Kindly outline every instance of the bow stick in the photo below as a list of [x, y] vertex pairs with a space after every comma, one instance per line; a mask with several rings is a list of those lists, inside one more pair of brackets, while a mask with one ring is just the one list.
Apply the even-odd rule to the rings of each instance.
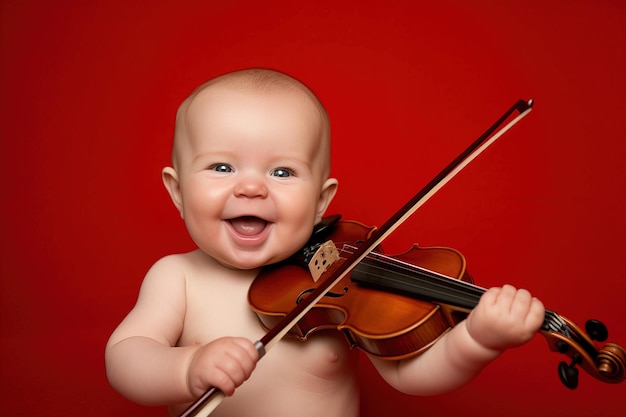
[[[255, 345], [260, 359], [280, 340], [288, 333], [290, 329], [312, 309], [324, 296], [329, 290], [337, 284], [376, 247], [394, 231], [409, 217], [464, 168], [532, 110], [533, 99], [527, 101], [519, 100], [498, 120], [424, 187], [378, 229], [374, 231], [368, 240], [357, 248], [329, 277], [325, 278], [317, 288], [302, 302], [292, 310], [273, 328], [264, 335]], [[225, 399], [225, 394], [215, 387], [211, 387], [185, 410], [180, 417], [207, 417]], [[514, 118], [506, 123], [514, 113], [518, 113]]]

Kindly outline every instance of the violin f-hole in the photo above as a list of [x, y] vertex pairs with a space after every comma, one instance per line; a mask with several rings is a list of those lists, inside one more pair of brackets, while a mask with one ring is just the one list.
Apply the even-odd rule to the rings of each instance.
[[[340, 298], [346, 295], [350, 287], [346, 286], [345, 286], [342, 293], [338, 293], [332, 292], [330, 291], [325, 293], [324, 297], [336, 298]], [[315, 288], [310, 288], [301, 292], [298, 296], [296, 300], [296, 305], [298, 305], [303, 301], [305, 300], [307, 295], [315, 291]]]

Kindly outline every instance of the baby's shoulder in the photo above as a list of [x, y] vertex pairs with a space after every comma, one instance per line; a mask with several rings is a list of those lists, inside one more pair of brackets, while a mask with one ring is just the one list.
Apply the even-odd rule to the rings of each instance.
[[229, 288], [233, 287], [240, 291], [245, 291], [259, 271], [253, 270], [241, 270], [225, 267], [208, 255], [200, 250], [185, 253], [168, 255], [155, 262], [146, 275], [142, 287], [158, 287], [159, 291], [170, 291], [174, 293], [186, 294], [186, 298], [194, 297], [194, 294], [201, 294], [205, 297], [207, 293], [223, 294]]
[[197, 275], [199, 271], [205, 271], [212, 268], [214, 262], [199, 250], [189, 252], [166, 255], [155, 262], [149, 269], [144, 279], [144, 283], [157, 282], [161, 282], [166, 281], [170, 283], [177, 281], [183, 281], [192, 276]]
[[150, 269], [150, 271], [165, 271], [169, 272], [178, 271], [183, 272], [188, 271], [190, 272], [197, 269], [213, 268], [215, 264], [214, 260], [199, 250], [195, 250], [190, 252], [172, 254], [164, 256], [155, 262]]

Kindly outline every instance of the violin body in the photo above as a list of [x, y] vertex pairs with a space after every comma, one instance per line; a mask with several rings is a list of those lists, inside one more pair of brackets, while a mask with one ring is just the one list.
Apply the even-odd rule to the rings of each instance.
[[[374, 356], [389, 359], [400, 359], [419, 354], [428, 348], [466, 315], [462, 309], [423, 301], [413, 297], [389, 293], [365, 287], [354, 282], [349, 274], [343, 279], [292, 328], [288, 335], [304, 340], [313, 332], [325, 329], [337, 329], [343, 333], [352, 347], [357, 347]], [[270, 329], [316, 287], [305, 264], [296, 256], [284, 262], [264, 268], [251, 286], [248, 297], [250, 306], [257, 314], [264, 328]], [[423, 267], [455, 279], [471, 282], [471, 278], [465, 269], [466, 263], [462, 254], [454, 249], [441, 247], [423, 248], [416, 245], [404, 253], [392, 256], [396, 260]], [[366, 240], [375, 229], [353, 221], [340, 221], [333, 226], [332, 240], [339, 246], [345, 243], [349, 248]], [[327, 272], [331, 274], [341, 260], [330, 266]], [[377, 252], [382, 253], [380, 247]]]
[[[315, 331], [333, 329], [343, 332], [349, 344], [379, 358], [393, 360], [408, 358], [424, 352], [467, 315], [478, 302], [485, 289], [473, 285], [473, 280], [466, 270], [466, 263], [462, 254], [454, 249], [442, 247], [423, 248], [416, 245], [404, 253], [388, 257], [379, 246], [336, 284], [286, 334], [304, 341]], [[316, 289], [320, 281], [315, 282], [307, 266], [306, 257], [323, 239], [331, 239], [342, 255], [323, 272], [331, 275], [359, 244], [367, 240], [377, 229], [352, 221], [339, 221], [336, 215], [314, 235], [303, 251], [284, 261], [264, 268], [251, 285], [248, 296], [250, 307], [256, 312], [263, 327], [269, 331]], [[551, 350], [565, 355], [571, 359], [570, 365], [563, 361], [559, 365], [559, 377], [568, 388], [575, 389], [578, 383], [578, 365], [589, 374], [602, 382], [617, 383], [625, 379], [626, 351], [618, 344], [608, 343], [598, 351], [593, 340], [603, 341], [608, 335], [606, 328], [596, 320], [587, 321], [587, 333], [574, 323], [550, 310], [546, 310], [546, 318], [540, 332], [546, 339]]]

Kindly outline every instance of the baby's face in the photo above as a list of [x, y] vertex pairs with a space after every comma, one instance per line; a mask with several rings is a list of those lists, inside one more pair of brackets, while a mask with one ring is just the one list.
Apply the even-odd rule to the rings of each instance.
[[308, 97], [300, 92], [257, 92], [225, 87], [215, 87], [196, 96], [187, 111], [182, 140], [178, 149], [178, 172], [182, 201], [182, 214], [189, 233], [200, 248], [223, 264], [234, 268], [251, 269], [279, 261], [291, 255], [304, 245], [310, 236], [313, 226], [320, 218], [334, 194], [335, 180], [326, 180], [329, 164], [320, 113]]

